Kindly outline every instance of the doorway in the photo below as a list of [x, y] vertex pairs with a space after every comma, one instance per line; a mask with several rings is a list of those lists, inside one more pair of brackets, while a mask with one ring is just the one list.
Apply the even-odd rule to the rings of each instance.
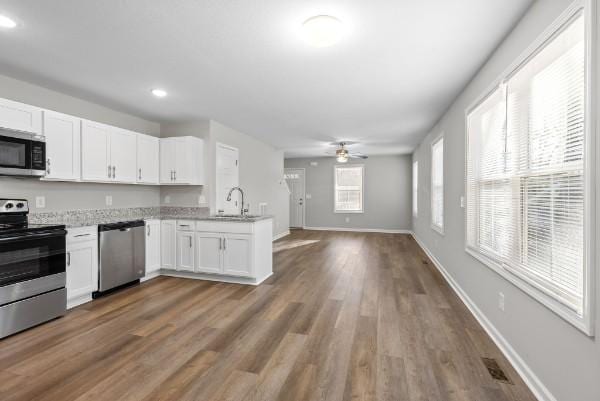
[[239, 149], [220, 143], [216, 143], [216, 212], [222, 211], [226, 214], [239, 214], [241, 208], [238, 198], [239, 194], [237, 191], [232, 194], [231, 201], [226, 201], [229, 191], [234, 187], [239, 186]]
[[305, 168], [288, 168], [284, 170], [286, 182], [290, 190], [290, 228], [303, 228], [305, 225]]

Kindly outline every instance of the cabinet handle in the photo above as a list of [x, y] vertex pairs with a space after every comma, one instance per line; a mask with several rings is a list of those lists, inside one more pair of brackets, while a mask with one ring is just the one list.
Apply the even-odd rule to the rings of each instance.
[[192, 238], [190, 235], [189, 240], [189, 246], [191, 249], [193, 244], [192, 243]]
[[142, 170], [143, 169], [139, 168], [139, 180], [143, 179], [142, 178]]
[[114, 165], [112, 168], [112, 173], [113, 177], [111, 178], [116, 178], [116, 172], [115, 174], [116, 168]]
[[149, 224], [147, 227], [147, 236], [149, 237], [151, 234], [151, 228]]
[[92, 235], [89, 233], [85, 233], [87, 234], [82, 234], [74, 235], [74, 237], [83, 237]]
[[112, 166], [108, 165], [108, 178], [111, 178], [111, 167]]
[[219, 250], [222, 250], [222, 238], [219, 238]]
[[49, 158], [48, 157], [46, 161], [47, 165], [47, 169], [46, 171], [48, 175], [51, 173], [51, 166], [50, 168], [51, 163], [51, 159]]
[[227, 249], [227, 245], [226, 238], [223, 238], [223, 250], [226, 250]]
[[71, 261], [70, 252], [67, 252], [67, 266], [70, 266]]
[[176, 169], [174, 172], [174, 180], [176, 181], [177, 180], [176, 173]]
[[173, 170], [171, 170], [170, 173], [170, 178], [172, 182], [174, 178], [173, 177]]

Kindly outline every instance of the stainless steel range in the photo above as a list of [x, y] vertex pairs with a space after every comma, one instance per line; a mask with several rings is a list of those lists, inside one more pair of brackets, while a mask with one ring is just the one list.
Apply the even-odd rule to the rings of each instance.
[[66, 231], [64, 225], [44, 225], [28, 224], [28, 204], [26, 200], [10, 199], [0, 199], [0, 338], [4, 337], [63, 315], [66, 311]]

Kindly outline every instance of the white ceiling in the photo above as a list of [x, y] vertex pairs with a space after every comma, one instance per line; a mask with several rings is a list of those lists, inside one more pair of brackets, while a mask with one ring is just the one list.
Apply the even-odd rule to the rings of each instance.
[[[104, 0], [100, 1], [60, 0], [42, 1], [2, 0], [0, 11], [18, 20], [19, 28], [0, 32], [0, 73], [29, 81], [160, 122], [193, 120], [211, 118], [286, 150], [286, 156], [322, 156], [329, 141], [345, 139], [359, 141], [352, 149], [370, 154], [408, 153], [414, 148], [528, 7], [532, 0], [361, 0], [327, 1], [293, 0], [151, 0]], [[339, 44], [328, 48], [311, 48], [300, 39], [299, 27], [305, 19], [317, 14], [331, 14], [342, 20], [350, 31]], [[156, 99], [149, 94], [153, 87], [162, 87], [170, 93], [166, 99]]]

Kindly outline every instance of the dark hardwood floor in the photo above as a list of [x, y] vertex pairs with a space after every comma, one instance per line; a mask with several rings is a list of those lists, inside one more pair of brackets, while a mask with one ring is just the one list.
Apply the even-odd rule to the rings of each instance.
[[[275, 243], [274, 276], [258, 287], [162, 277], [73, 309], [64, 317], [0, 341], [0, 401], [28, 400], [339, 400], [482, 401], [535, 400], [523, 382], [409, 235], [297, 231]], [[514, 384], [503, 383], [492, 379], [481, 358], [495, 358]]]

